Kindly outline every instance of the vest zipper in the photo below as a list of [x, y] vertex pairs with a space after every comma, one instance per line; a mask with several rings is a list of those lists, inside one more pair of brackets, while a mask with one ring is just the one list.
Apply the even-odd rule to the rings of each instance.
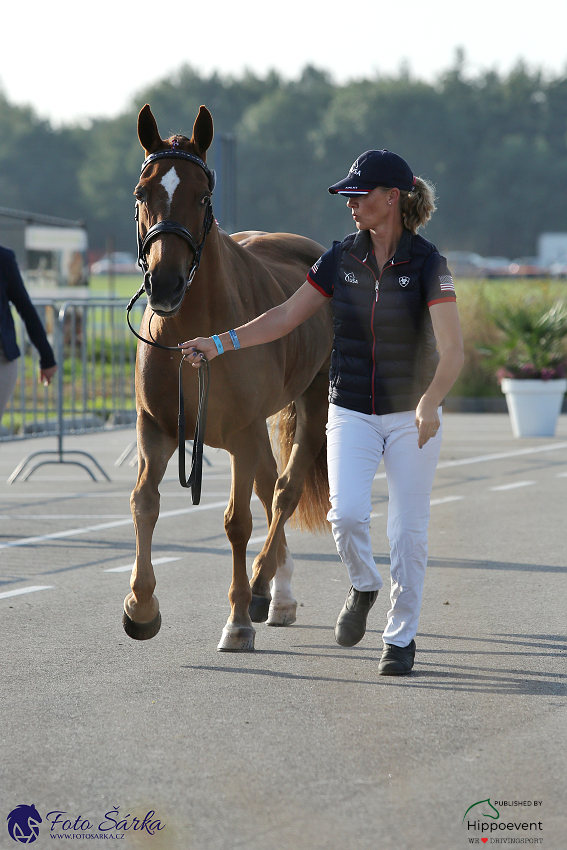
[[409, 262], [410, 261], [404, 261], [401, 263], [394, 263], [393, 258], [389, 263], [385, 265], [376, 280], [375, 287], [375, 300], [373, 304], [371, 318], [371, 329], [373, 342], [372, 351], [372, 384], [371, 388], [372, 414], [376, 414], [375, 407], [375, 382], [376, 360], [375, 356], [376, 350], [376, 341], [374, 329], [374, 319], [375, 309], [379, 296], [379, 286], [382, 275], [386, 269], [391, 267]]
[[349, 252], [349, 255], [362, 264], [370, 271], [375, 278], [375, 299], [373, 303], [371, 317], [371, 330], [373, 343], [372, 346], [372, 369], [371, 402], [372, 414], [375, 414], [375, 382], [376, 360], [375, 355], [376, 345], [376, 341], [374, 329], [374, 320], [375, 308], [379, 298], [379, 286], [382, 275], [386, 269], [398, 265], [404, 264], [409, 262], [409, 260], [402, 261], [401, 263], [395, 263], [393, 259], [385, 265], [377, 278], [372, 269], [365, 261], [362, 261]]

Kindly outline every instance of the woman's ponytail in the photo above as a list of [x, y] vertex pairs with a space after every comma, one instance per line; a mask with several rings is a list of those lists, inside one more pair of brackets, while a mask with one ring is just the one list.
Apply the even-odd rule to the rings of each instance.
[[435, 203], [435, 188], [433, 184], [419, 177], [416, 177], [414, 187], [412, 192], [400, 191], [400, 208], [402, 215], [404, 226], [413, 233], [416, 234], [419, 227], [427, 223], [436, 208]]

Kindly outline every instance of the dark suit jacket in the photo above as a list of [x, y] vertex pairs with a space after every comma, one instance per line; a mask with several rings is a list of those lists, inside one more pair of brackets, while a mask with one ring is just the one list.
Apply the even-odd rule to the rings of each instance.
[[40, 353], [40, 368], [46, 369], [56, 365], [53, 351], [47, 339], [45, 331], [36, 310], [31, 301], [19, 271], [14, 252], [10, 250], [0, 246], [0, 338], [5, 355], [8, 360], [14, 360], [21, 355], [17, 344], [15, 328], [9, 302], [13, 303], [25, 323], [27, 331], [32, 342]]

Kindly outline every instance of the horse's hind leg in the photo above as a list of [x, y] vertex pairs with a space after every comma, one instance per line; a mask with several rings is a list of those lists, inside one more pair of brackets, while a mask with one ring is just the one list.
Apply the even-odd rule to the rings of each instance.
[[160, 629], [161, 619], [158, 601], [154, 594], [156, 582], [151, 557], [151, 547], [154, 528], [158, 518], [160, 500], [158, 488], [175, 447], [175, 442], [161, 431], [153, 419], [141, 411], [138, 416], [137, 434], [138, 438], [138, 473], [137, 482], [131, 496], [131, 507], [136, 533], [136, 558], [131, 577], [131, 593], [125, 598], [123, 622], [125, 630], [130, 637], [140, 641], [154, 637]]
[[313, 382], [301, 397], [296, 400], [296, 429], [293, 447], [285, 469], [276, 481], [273, 498], [272, 519], [267, 539], [261, 552], [254, 563], [251, 585], [253, 595], [270, 599], [269, 582], [274, 579], [268, 618], [268, 625], [289, 625], [295, 621], [296, 603], [291, 590], [291, 576], [293, 572], [293, 561], [285, 543], [284, 528], [286, 522], [295, 510], [300, 500], [307, 472], [316, 459], [324, 444], [328, 408], [326, 401], [328, 379], [326, 375], [317, 375]]
[[[297, 604], [291, 589], [291, 580], [294, 568], [293, 560], [287, 546], [284, 531], [282, 531], [277, 551], [272, 547], [271, 554], [275, 553], [276, 571], [269, 587], [257, 581], [254, 589], [249, 611], [253, 622], [268, 621], [268, 625], [287, 625], [295, 623]], [[267, 432], [266, 439], [261, 448], [255, 482], [255, 490], [264, 507], [269, 528], [273, 520], [272, 505], [277, 478], [277, 468]], [[254, 591], [262, 590], [261, 594]]]

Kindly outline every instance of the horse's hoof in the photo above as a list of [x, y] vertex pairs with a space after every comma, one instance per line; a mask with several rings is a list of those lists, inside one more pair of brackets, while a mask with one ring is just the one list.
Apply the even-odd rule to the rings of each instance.
[[249, 613], [250, 619], [254, 622], [265, 622], [268, 618], [271, 599], [253, 594], [249, 607]]
[[227, 624], [223, 630], [221, 638], [217, 648], [218, 651], [237, 652], [250, 652], [254, 651], [255, 629], [251, 626], [240, 626], [231, 624]]
[[268, 626], [288, 626], [296, 622], [296, 618], [297, 602], [295, 602], [282, 605], [270, 605], [267, 623]]
[[132, 620], [124, 610], [122, 622], [125, 632], [131, 638], [135, 640], [147, 640], [153, 638], [159, 632], [161, 625], [161, 615], [160, 611], [152, 621], [145, 623], [138, 623]]

